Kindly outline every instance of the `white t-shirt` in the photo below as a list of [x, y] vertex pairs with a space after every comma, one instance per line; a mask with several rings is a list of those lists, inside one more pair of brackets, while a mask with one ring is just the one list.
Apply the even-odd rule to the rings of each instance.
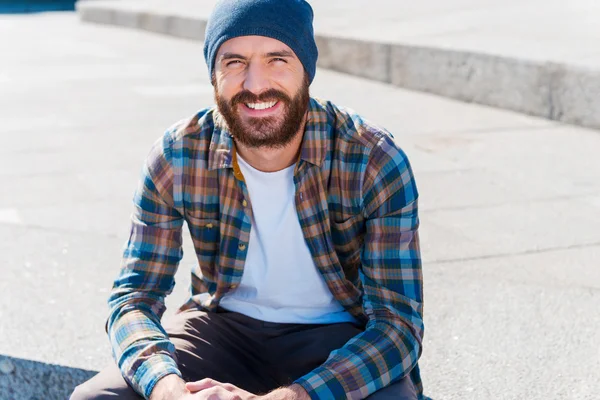
[[220, 305], [225, 309], [243, 314], [262, 321], [282, 323], [326, 323], [351, 322], [356, 321], [332, 295], [320, 273], [314, 263], [302, 232], [295, 205], [294, 165], [278, 172], [267, 173], [256, 170], [238, 156], [239, 166], [244, 176], [251, 202], [253, 214], [252, 225], [241, 284], [222, 298]]

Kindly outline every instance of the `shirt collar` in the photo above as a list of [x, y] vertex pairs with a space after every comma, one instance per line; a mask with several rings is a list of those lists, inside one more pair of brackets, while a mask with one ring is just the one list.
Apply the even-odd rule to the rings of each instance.
[[[308, 116], [305, 127], [304, 136], [300, 153], [300, 159], [320, 167], [324, 160], [330, 138], [331, 125], [324, 105], [312, 97], [309, 102]], [[234, 172], [240, 168], [236, 166], [235, 148], [233, 138], [224, 119], [216, 107], [213, 110], [213, 133], [208, 155], [208, 169], [211, 170], [227, 168], [233, 168]]]
[[226, 124], [224, 119], [215, 106], [212, 111], [213, 113], [213, 128], [211, 141], [208, 154], [208, 170], [213, 170], [233, 167], [233, 153], [234, 145], [233, 138]]

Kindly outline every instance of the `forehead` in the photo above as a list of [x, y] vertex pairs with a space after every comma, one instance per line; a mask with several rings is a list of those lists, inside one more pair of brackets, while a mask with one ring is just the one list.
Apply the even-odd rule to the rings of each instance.
[[249, 57], [256, 54], [261, 54], [261, 55], [273, 52], [288, 51], [295, 55], [290, 47], [278, 40], [270, 37], [253, 35], [251, 36], [242, 36], [230, 39], [224, 42], [220, 47], [217, 53], [217, 58], [218, 58], [225, 53], [234, 53]]

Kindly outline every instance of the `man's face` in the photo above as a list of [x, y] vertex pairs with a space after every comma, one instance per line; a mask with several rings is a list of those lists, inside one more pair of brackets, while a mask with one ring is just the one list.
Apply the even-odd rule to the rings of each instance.
[[228, 40], [220, 47], [216, 57], [214, 76], [215, 97], [219, 110], [224, 117], [236, 141], [248, 147], [282, 148], [295, 137], [302, 123], [308, 107], [309, 97], [309, 82], [301, 62], [290, 48], [278, 40], [261, 36], [243, 36]]

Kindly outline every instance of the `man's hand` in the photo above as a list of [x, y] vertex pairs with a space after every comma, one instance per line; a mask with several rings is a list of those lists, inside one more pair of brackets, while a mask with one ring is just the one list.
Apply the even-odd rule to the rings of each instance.
[[292, 385], [289, 387], [277, 389], [263, 396], [259, 396], [239, 388], [234, 385], [227, 383], [222, 383], [212, 379], [205, 379], [195, 382], [189, 382], [185, 384], [186, 389], [194, 394], [194, 400], [310, 400], [310, 398], [304, 389], [298, 385]]
[[209, 378], [198, 381], [185, 383], [185, 388], [190, 392], [194, 393], [193, 400], [259, 400], [261, 397], [239, 388], [232, 384], [219, 382]]

